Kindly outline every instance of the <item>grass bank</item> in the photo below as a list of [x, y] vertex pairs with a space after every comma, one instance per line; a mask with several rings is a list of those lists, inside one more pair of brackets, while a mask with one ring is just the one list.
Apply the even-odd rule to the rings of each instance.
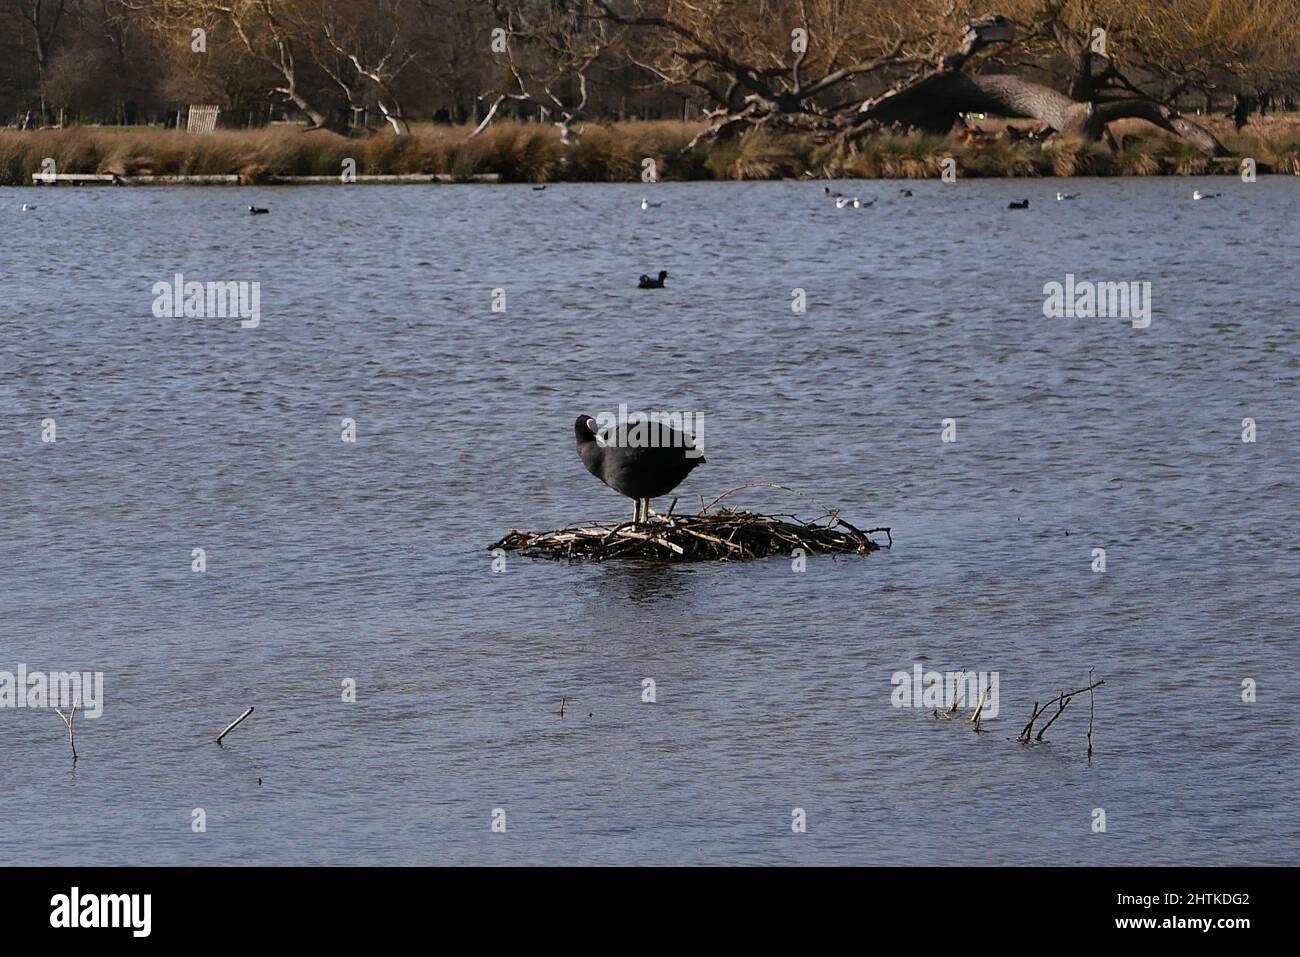
[[[850, 178], [938, 178], [944, 157], [955, 158], [962, 177], [1190, 175], [1237, 171], [1234, 164], [1215, 163], [1182, 142], [1138, 122], [1116, 124], [1117, 151], [1104, 144], [1065, 139], [1043, 143], [1018, 137], [1019, 126], [998, 122], [962, 136], [883, 133], [864, 139], [843, 153], [805, 137], [756, 131], [739, 140], [685, 149], [700, 126], [678, 122], [635, 122], [610, 125], [587, 124], [578, 144], [565, 147], [552, 126], [500, 122], [474, 138], [467, 127], [421, 127], [402, 138], [383, 133], [361, 138], [286, 128], [220, 131], [205, 135], [150, 128], [79, 127], [37, 131], [0, 130], [0, 185], [27, 185], [49, 157], [59, 173], [115, 173], [122, 176], [238, 174], [247, 182], [263, 182], [272, 176], [339, 175], [349, 158], [359, 174], [498, 174], [503, 182], [619, 182], [640, 180], [645, 157], [654, 158], [660, 180], [745, 180], [790, 178], [811, 175]], [[1206, 123], [1235, 154], [1254, 158], [1261, 168], [1283, 173], [1300, 173], [1300, 117], [1256, 118], [1239, 134], [1219, 118]]]

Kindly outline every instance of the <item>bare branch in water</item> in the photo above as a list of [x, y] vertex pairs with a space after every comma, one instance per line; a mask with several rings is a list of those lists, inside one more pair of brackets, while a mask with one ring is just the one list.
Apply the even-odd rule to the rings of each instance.
[[64, 715], [61, 709], [55, 709], [56, 713], [64, 722], [66, 726], [72, 755], [72, 763], [75, 768], [78, 757], [75, 745], [74, 724], [78, 701], [74, 700], [68, 715]]
[[1041, 706], [1036, 702], [1033, 714], [1017, 739], [1026, 743], [1033, 734], [1033, 727], [1038, 718], [1053, 704], [1058, 704], [1058, 710], [1034, 737], [1035, 741], [1042, 741], [1044, 733], [1060, 716], [1068, 705], [1073, 697], [1084, 692], [1092, 693], [1093, 689], [1105, 684], [1104, 680], [1091, 681], [1091, 670], [1089, 686], [1069, 692], [1062, 692], [1054, 698], [1044, 702]]
[[244, 713], [227, 726], [215, 740], [220, 745], [224, 737], [254, 712], [254, 707], [250, 706]]

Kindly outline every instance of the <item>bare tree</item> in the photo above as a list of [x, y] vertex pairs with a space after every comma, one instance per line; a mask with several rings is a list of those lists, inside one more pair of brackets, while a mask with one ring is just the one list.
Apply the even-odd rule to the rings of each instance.
[[298, 0], [159, 0], [154, 9], [155, 24], [163, 29], [174, 29], [178, 26], [197, 28], [225, 27], [233, 31], [246, 53], [255, 60], [271, 68], [280, 81], [270, 90], [291, 103], [308, 118], [311, 130], [326, 127], [326, 115], [311, 99], [301, 84], [299, 54], [306, 46], [306, 37], [311, 27]]
[[37, 81], [37, 92], [42, 125], [48, 125], [49, 117], [45, 86], [53, 55], [60, 37], [61, 28], [75, 8], [75, 0], [5, 0], [6, 11], [4, 17], [5, 21], [15, 21], [20, 25], [19, 36], [26, 38], [27, 42], [19, 44], [19, 48], [31, 58], [35, 65]]
[[[572, 125], [584, 117], [590, 94], [590, 71], [614, 42], [608, 18], [594, 16], [584, 3], [565, 0], [492, 0], [492, 7], [499, 19], [492, 41], [503, 44], [498, 49], [502, 80], [498, 86], [481, 97], [493, 100], [487, 113], [472, 135], [480, 134], [492, 121], [503, 104], [509, 101], [533, 105], [555, 117], [554, 124], [560, 129], [562, 142], [572, 144], [581, 133]], [[576, 87], [576, 94], [565, 97], [562, 86]]]
[[317, 30], [307, 33], [307, 42], [318, 65], [342, 90], [353, 112], [364, 120], [367, 112], [365, 93], [370, 92], [379, 111], [397, 135], [409, 133], [409, 125], [396, 88], [397, 78], [417, 58], [405, 41], [404, 25], [411, 21], [406, 0], [380, 0], [374, 4], [351, 0], [327, 0], [312, 6], [308, 13]]

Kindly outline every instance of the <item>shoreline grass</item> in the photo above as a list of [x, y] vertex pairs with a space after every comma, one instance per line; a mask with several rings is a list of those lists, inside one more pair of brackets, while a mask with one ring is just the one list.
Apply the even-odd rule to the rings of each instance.
[[[843, 152], [808, 137], [757, 130], [739, 139], [685, 149], [701, 125], [664, 121], [586, 125], [577, 145], [564, 146], [555, 127], [535, 124], [497, 123], [475, 138], [468, 127], [424, 126], [401, 138], [383, 132], [361, 138], [294, 128], [219, 131], [204, 135], [154, 128], [77, 127], [35, 131], [0, 130], [0, 185], [28, 185], [48, 157], [59, 173], [114, 173], [121, 176], [237, 174], [246, 183], [264, 183], [274, 176], [339, 175], [350, 158], [359, 174], [497, 174], [502, 182], [640, 182], [645, 158], [654, 158], [658, 180], [752, 180], [806, 178], [939, 178], [944, 158], [955, 158], [962, 177], [1122, 176], [1236, 174], [1238, 162], [1209, 159], [1176, 138], [1137, 122], [1113, 124], [1117, 147], [1065, 138], [1039, 142], [1014, 135], [1026, 126], [992, 121], [975, 133], [956, 136], [884, 132], [860, 140]], [[1237, 156], [1254, 158], [1260, 172], [1300, 173], [1300, 117], [1255, 118], [1240, 134], [1221, 118], [1204, 121]]]

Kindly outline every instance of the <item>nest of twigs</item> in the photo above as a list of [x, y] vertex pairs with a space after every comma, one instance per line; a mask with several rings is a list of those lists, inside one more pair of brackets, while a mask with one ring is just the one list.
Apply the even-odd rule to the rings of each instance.
[[[809, 522], [792, 515], [768, 515], [722, 508], [710, 511], [720, 499], [739, 489], [733, 489], [692, 515], [673, 515], [677, 500], [666, 514], [643, 523], [578, 523], [557, 530], [538, 532], [512, 530], [488, 549], [518, 552], [526, 556], [571, 560], [643, 559], [664, 562], [677, 562], [754, 559], [771, 555], [812, 554], [865, 554], [893, 544], [889, 528], [860, 529], [845, 521], [836, 510], [828, 510]], [[874, 533], [885, 533], [887, 545], [871, 539]]]

